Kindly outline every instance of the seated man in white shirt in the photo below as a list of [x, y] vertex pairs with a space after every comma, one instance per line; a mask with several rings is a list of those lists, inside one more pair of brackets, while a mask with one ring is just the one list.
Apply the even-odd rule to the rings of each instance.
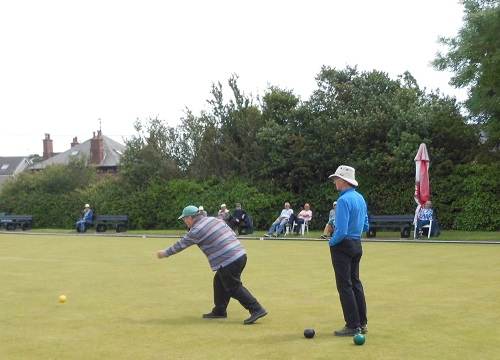
[[301, 227], [306, 221], [310, 221], [312, 218], [312, 212], [310, 209], [310, 204], [306, 203], [303, 210], [297, 215], [293, 214], [291, 215], [288, 223], [292, 226], [293, 226], [294, 221], [297, 225], [296, 231], [296, 235], [299, 235], [301, 231]]
[[231, 220], [231, 216], [230, 212], [227, 208], [226, 204], [221, 204], [221, 208], [218, 213], [218, 218], [226, 222], [227, 223]]
[[290, 209], [290, 204], [286, 201], [285, 206], [285, 207], [281, 212], [278, 218], [274, 221], [269, 230], [265, 235], [265, 237], [270, 237], [277, 227], [276, 233], [273, 236], [278, 237], [283, 231], [284, 226], [288, 223], [290, 217], [293, 213], [293, 209]]

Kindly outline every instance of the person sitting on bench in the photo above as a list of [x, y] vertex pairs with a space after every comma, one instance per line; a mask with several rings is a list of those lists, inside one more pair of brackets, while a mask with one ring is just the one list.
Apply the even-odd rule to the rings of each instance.
[[85, 207], [82, 213], [81, 218], [80, 220], [76, 222], [76, 226], [80, 231], [81, 232], [85, 232], [86, 230], [86, 224], [91, 223], [92, 221], [93, 216], [93, 212], [90, 208], [90, 204], [85, 204]]

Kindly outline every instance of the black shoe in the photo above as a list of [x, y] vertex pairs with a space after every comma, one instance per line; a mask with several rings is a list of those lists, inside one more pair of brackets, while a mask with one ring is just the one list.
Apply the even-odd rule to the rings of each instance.
[[366, 334], [368, 331], [366, 323], [365, 325], [361, 325], [360, 328], [360, 330], [361, 334]]
[[205, 314], [202, 315], [202, 318], [216, 319], [219, 318], [227, 318], [227, 314], [216, 314], [212, 312]]
[[257, 320], [267, 315], [268, 312], [263, 308], [261, 308], [261, 309], [251, 314], [251, 315], [248, 319], [244, 320], [244, 323], [245, 325], [252, 324]]
[[345, 327], [340, 330], [338, 330], [334, 331], [334, 335], [337, 336], [353, 336], [360, 333], [360, 328], [356, 328], [352, 329], [347, 327], [348, 326], [343, 326]]

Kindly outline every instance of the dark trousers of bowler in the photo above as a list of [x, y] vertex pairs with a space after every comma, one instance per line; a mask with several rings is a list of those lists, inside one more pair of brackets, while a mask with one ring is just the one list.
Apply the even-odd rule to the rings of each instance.
[[251, 314], [261, 309], [261, 306], [254, 296], [244, 287], [241, 281], [241, 275], [246, 265], [247, 260], [247, 256], [243, 255], [232, 263], [224, 267], [218, 269], [215, 274], [213, 283], [214, 295], [214, 302], [215, 306], [212, 311], [213, 313], [223, 315], [227, 314], [226, 310], [231, 297], [238, 300], [243, 307], [248, 310]]
[[367, 323], [367, 314], [366, 303], [363, 286], [359, 278], [359, 265], [362, 254], [362, 248], [361, 241], [346, 238], [338, 244], [330, 247], [331, 257], [336, 280], [336, 284], [340, 299], [345, 321], [348, 328], [356, 328]]

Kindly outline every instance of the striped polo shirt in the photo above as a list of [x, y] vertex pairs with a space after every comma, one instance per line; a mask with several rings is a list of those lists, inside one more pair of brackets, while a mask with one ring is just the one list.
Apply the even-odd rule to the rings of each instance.
[[173, 255], [193, 245], [197, 245], [207, 258], [212, 270], [215, 271], [221, 267], [225, 267], [247, 253], [244, 248], [237, 238], [233, 230], [222, 220], [212, 217], [201, 217], [199, 216], [195, 218], [194, 223], [189, 232], [178, 241], [170, 247], [163, 251], [163, 255], [166, 257]]

